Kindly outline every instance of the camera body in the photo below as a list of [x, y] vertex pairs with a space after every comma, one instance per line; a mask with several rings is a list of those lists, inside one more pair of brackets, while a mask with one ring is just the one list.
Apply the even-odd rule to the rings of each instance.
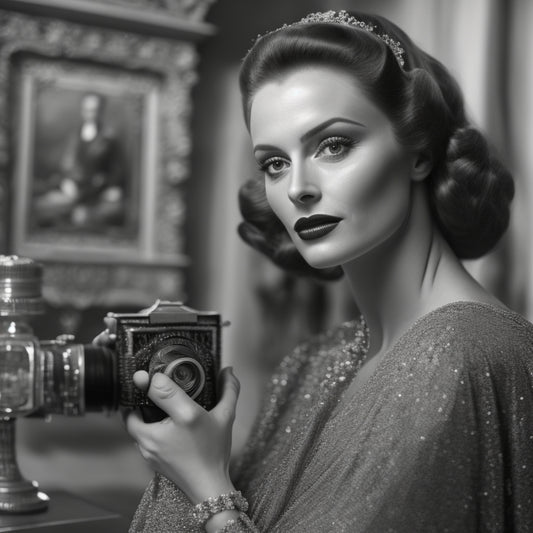
[[42, 297], [42, 266], [28, 258], [0, 255], [0, 426], [1, 431], [0, 446], [0, 511], [19, 513], [41, 511], [47, 509], [49, 497], [37, 489], [37, 484], [24, 479], [18, 468], [15, 452], [15, 418], [22, 416], [45, 416], [56, 414], [79, 416], [88, 411], [112, 411], [120, 407], [140, 408], [146, 421], [158, 420], [167, 415], [153, 404], [144, 392], [133, 386], [133, 374], [139, 370], [146, 370], [151, 377], [157, 372], [165, 372], [194, 400], [207, 409], [214, 406], [217, 399], [216, 382], [220, 358], [220, 317], [217, 313], [196, 311], [178, 302], [156, 301], [152, 307], [139, 313], [114, 315], [117, 327], [116, 349], [75, 342], [73, 336], [61, 335], [54, 340], [42, 341], [35, 337], [30, 320], [44, 313], [44, 301]]
[[139, 370], [145, 370], [151, 378], [157, 372], [164, 373], [173, 379], [191, 398], [208, 410], [215, 406], [217, 397], [216, 384], [220, 363], [220, 315], [210, 312], [199, 312], [177, 302], [157, 301], [154, 305], [143, 312], [132, 314], [110, 314], [116, 321], [116, 350], [120, 385], [119, 404], [126, 407], [140, 407], [146, 421], [153, 421], [167, 416], [154, 405], [145, 392], [133, 385], [133, 374]]
[[[40, 416], [59, 414], [70, 416], [81, 416], [88, 412], [111, 412], [123, 407], [140, 409], [146, 422], [157, 421], [167, 416], [133, 382], [133, 374], [139, 370], [146, 370], [151, 378], [158, 371], [168, 375], [195, 401], [208, 410], [216, 404], [217, 398], [216, 382], [220, 366], [221, 316], [214, 312], [200, 312], [177, 302], [157, 300], [151, 307], [138, 313], [125, 314], [113, 313], [107, 315], [116, 319], [116, 344], [114, 348], [77, 343], [72, 335], [61, 335], [54, 340], [40, 341], [34, 337], [32, 350], [27, 350], [26, 379], [22, 380], [20, 367], [11, 371], [9, 383], [18, 382], [16, 393], [4, 400], [10, 404], [4, 407], [0, 400], [0, 414]], [[33, 399], [24, 408], [20, 407], [22, 401], [17, 397]], [[0, 382], [8, 382], [4, 375]]]

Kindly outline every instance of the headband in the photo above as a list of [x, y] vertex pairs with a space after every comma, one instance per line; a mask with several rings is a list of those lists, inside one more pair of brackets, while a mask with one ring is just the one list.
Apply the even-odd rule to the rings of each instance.
[[[326, 12], [318, 12], [309, 14], [300, 20], [290, 24], [286, 24], [266, 34], [268, 35], [287, 28], [314, 23], [332, 23], [355, 27], [373, 34], [387, 45], [393, 53], [402, 70], [405, 63], [403, 56], [404, 52], [400, 42], [395, 40], [386, 33], [377, 33], [375, 25], [357, 19], [344, 10], [336, 12], [331, 10]], [[260, 34], [258, 38], [263, 37]]]

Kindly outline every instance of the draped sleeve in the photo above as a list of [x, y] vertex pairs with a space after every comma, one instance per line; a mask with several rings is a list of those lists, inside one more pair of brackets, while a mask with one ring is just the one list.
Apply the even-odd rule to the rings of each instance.
[[[267, 422], [272, 432], [266, 444], [256, 443], [255, 447], [259, 452], [247, 461], [242, 487], [253, 501], [252, 516], [263, 531], [282, 532], [324, 531], [371, 533], [391, 532], [405, 533], [525, 532], [533, 531], [533, 326], [517, 314], [485, 304], [456, 303], [437, 310], [419, 320], [398, 342], [385, 357], [369, 380], [350, 398], [344, 397], [342, 387], [332, 395], [325, 413], [319, 403], [327, 401], [305, 386], [292, 394], [293, 405], [279, 410], [277, 420]], [[320, 344], [314, 347], [326, 359], [335, 348]], [[306, 397], [317, 402], [306, 412], [300, 411]], [[324, 375], [331, 366], [327, 361], [326, 366], [306, 369]], [[283, 435], [287, 423], [292, 433]], [[300, 374], [297, 382], [305, 381]]]

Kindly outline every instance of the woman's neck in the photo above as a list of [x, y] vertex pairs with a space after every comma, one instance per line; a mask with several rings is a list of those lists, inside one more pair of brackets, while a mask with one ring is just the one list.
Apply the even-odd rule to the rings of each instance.
[[386, 352], [418, 318], [443, 305], [460, 300], [471, 300], [497, 303], [496, 299], [485, 292], [465, 270], [434, 225], [423, 186], [418, 184], [413, 187], [412, 208], [403, 226], [386, 242], [367, 254], [343, 266], [344, 271], [359, 309], [365, 318], [370, 332], [370, 355]]

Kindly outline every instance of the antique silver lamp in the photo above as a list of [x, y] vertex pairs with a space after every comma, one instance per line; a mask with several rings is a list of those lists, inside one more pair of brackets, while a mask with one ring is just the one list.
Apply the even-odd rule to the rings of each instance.
[[42, 275], [42, 266], [28, 258], [0, 255], [0, 512], [9, 513], [23, 513], [47, 510], [49, 499], [47, 495], [40, 491], [36, 482], [25, 479], [20, 472], [16, 459], [15, 430], [17, 417], [29, 414], [41, 406], [43, 398], [42, 379], [39, 379], [42, 366], [38, 339], [34, 335], [28, 320], [33, 316], [43, 314], [43, 300], [41, 295]]

